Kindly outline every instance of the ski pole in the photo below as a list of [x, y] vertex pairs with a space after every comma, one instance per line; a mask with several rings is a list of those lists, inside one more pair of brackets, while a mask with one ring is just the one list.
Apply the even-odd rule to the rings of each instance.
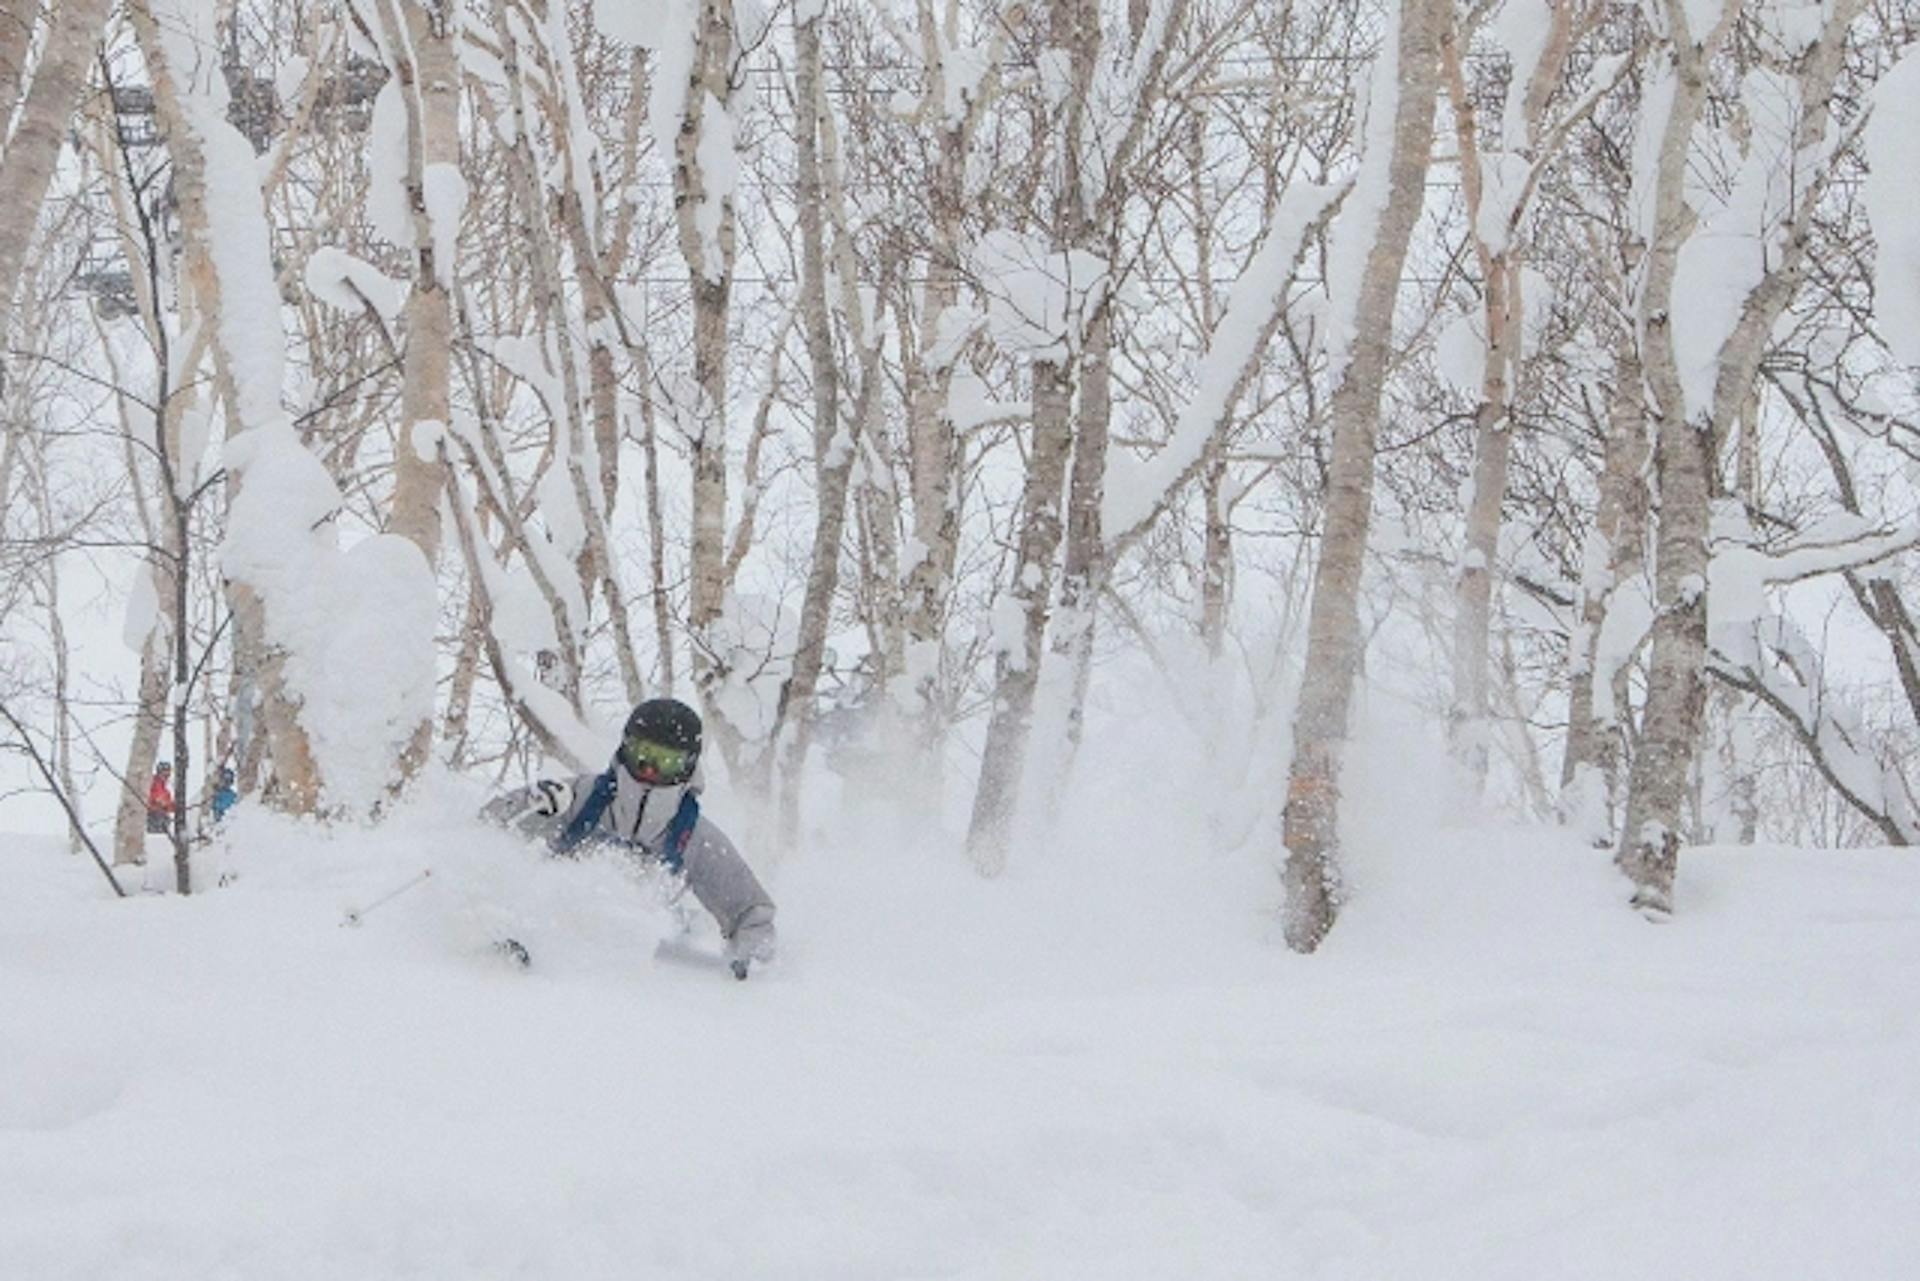
[[341, 923], [343, 927], [357, 927], [368, 914], [430, 878], [432, 873], [429, 867], [396, 888], [359, 909], [350, 909]]

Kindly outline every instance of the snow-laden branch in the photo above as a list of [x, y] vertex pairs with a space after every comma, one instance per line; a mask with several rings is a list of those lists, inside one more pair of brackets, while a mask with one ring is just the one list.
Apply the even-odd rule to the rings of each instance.
[[1752, 623], [1769, 615], [1764, 592], [1769, 585], [1802, 581], [1813, 577], [1862, 569], [1880, 563], [1920, 545], [1920, 529], [1877, 527], [1860, 517], [1837, 515], [1806, 531], [1789, 547], [1770, 549], [1754, 546], [1747, 538], [1746, 523], [1742, 514], [1724, 508], [1716, 517], [1715, 545], [1709, 564], [1709, 629], [1716, 634], [1723, 627]]
[[1325, 266], [1328, 301], [1325, 344], [1327, 384], [1336, 388], [1342, 383], [1357, 331], [1366, 270], [1393, 187], [1392, 165], [1399, 103], [1401, 67], [1396, 53], [1402, 19], [1397, 6], [1388, 6], [1383, 24], [1380, 53], [1374, 61], [1366, 93], [1359, 169], [1351, 178], [1351, 195], [1343, 199], [1343, 211], [1330, 236]]
[[1112, 280], [1109, 266], [1102, 258], [1080, 249], [1055, 250], [1045, 237], [1006, 230], [991, 230], [980, 236], [972, 257], [973, 268], [987, 303], [987, 333], [1008, 354], [1024, 360], [1064, 361], [1071, 352], [1081, 350], [1089, 321], [1108, 296]]
[[[492, 670], [504, 696], [549, 754], [580, 770], [599, 760], [605, 749], [604, 737], [582, 721], [564, 695], [542, 684], [515, 655], [558, 643], [557, 629], [566, 620], [542, 609], [542, 599], [552, 609], [552, 585], [529, 560], [527, 581], [508, 572], [499, 563], [481, 531], [475, 501], [457, 476], [447, 488], [457, 536], [480, 608], [482, 639]], [[477, 463], [478, 454], [457, 429], [451, 437], [469, 448], [469, 463]]]
[[1722, 681], [1760, 699], [1786, 720], [1817, 768], [1841, 798], [1875, 825], [1891, 844], [1905, 846], [1920, 843], [1920, 830], [1901, 775], [1873, 755], [1870, 736], [1856, 710], [1828, 684], [1821, 656], [1798, 629], [1781, 615], [1773, 614], [1745, 625], [1729, 625], [1713, 630], [1708, 669]]
[[1208, 443], [1224, 427], [1284, 309], [1306, 244], [1345, 199], [1352, 183], [1325, 185], [1298, 184], [1288, 187], [1277, 207], [1263, 244], [1231, 288], [1225, 309], [1196, 372], [1197, 390], [1180, 415], [1165, 446], [1142, 463], [1115, 456], [1106, 478], [1102, 523], [1116, 545], [1136, 537], [1201, 465]]
[[304, 281], [308, 293], [328, 306], [349, 315], [371, 312], [385, 325], [390, 325], [401, 313], [407, 286], [364, 260], [333, 246], [319, 246], [312, 251], [305, 268]]

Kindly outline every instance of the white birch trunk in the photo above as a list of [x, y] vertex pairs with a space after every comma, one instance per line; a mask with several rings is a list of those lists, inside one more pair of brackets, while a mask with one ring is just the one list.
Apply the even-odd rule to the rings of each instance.
[[451, 285], [457, 264], [438, 259], [457, 240], [453, 229], [436, 229], [429, 177], [460, 173], [458, 118], [460, 78], [450, 6], [419, 0], [380, 0], [380, 10], [407, 119], [406, 194], [413, 234], [411, 287], [406, 301], [401, 416], [394, 449], [395, 477], [388, 528], [418, 546], [431, 566], [438, 566], [442, 544], [441, 501], [447, 474], [437, 446], [437, 433], [449, 422], [452, 327]]
[[934, 0], [920, 0], [915, 13], [928, 82], [918, 118], [936, 133], [935, 158], [927, 195], [931, 221], [914, 356], [905, 374], [908, 420], [908, 469], [912, 540], [899, 596], [899, 637], [888, 622], [882, 678], [892, 690], [889, 712], [914, 724], [916, 765], [910, 787], [928, 805], [937, 793], [947, 718], [942, 684], [946, 619], [957, 557], [961, 511], [955, 482], [961, 447], [948, 410], [954, 369], [963, 356], [962, 345], [946, 328], [963, 297], [968, 165], [979, 124], [1000, 93], [1000, 70], [1013, 24], [996, 24], [985, 48], [986, 71], [955, 113], [948, 110], [945, 49], [958, 45], [957, 7], [948, 3], [944, 16], [936, 15]]
[[[802, 261], [802, 324], [813, 376], [816, 522], [791, 674], [781, 687], [767, 756], [784, 745], [779, 804], [782, 837], [789, 842], [797, 831], [800, 788], [813, 725], [813, 704], [823, 663], [839, 573], [852, 470], [877, 398], [880, 344], [869, 340], [855, 281], [845, 206], [840, 196], [838, 148], [824, 93], [819, 11], [796, 28], [797, 60], [799, 215]], [[827, 291], [825, 210], [831, 210], [849, 345], [862, 356], [856, 407], [846, 424], [841, 424], [841, 381], [835, 355], [833, 320]], [[883, 301], [888, 291], [883, 281], [876, 294]]]
[[145, 862], [146, 787], [154, 769], [165, 725], [165, 704], [168, 682], [166, 637], [157, 627], [141, 650], [133, 728], [115, 814], [113, 861], [116, 865], [140, 864]]
[[914, 553], [905, 582], [904, 657], [911, 696], [907, 712], [918, 721], [920, 746], [931, 769], [945, 731], [939, 688], [946, 610], [958, 541], [959, 512], [954, 484], [958, 443], [947, 406], [957, 352], [941, 352], [942, 320], [959, 302], [960, 207], [964, 197], [965, 134], [948, 129], [939, 135], [939, 159], [929, 197], [933, 210], [933, 252], [926, 265], [915, 367], [909, 370], [908, 467]]
[[591, 238], [579, 192], [569, 191], [562, 200], [562, 213], [572, 250], [587, 344], [588, 405], [594, 457], [598, 465], [599, 518], [591, 532], [598, 548], [594, 563], [614, 634], [617, 664], [629, 703], [637, 703], [644, 697], [645, 689], [632, 636], [627, 599], [608, 535], [618, 497], [622, 430], [613, 332], [615, 320], [604, 275], [605, 265]]
[[[1064, 354], [1034, 361], [1032, 369], [1032, 438], [1023, 493], [1023, 523], [1009, 593], [1019, 604], [1023, 621], [1017, 652], [1001, 652], [996, 662], [995, 695], [967, 837], [968, 853], [981, 875], [996, 876], [1005, 870], [1031, 735], [1036, 690], [1044, 658], [1054, 565], [1064, 533], [1060, 507], [1074, 445], [1073, 391], [1088, 334], [1063, 335]], [[1064, 101], [1060, 133], [1055, 245], [1063, 250], [1085, 243], [1088, 215], [1082, 178], [1085, 114], [1100, 32], [1096, 0], [1054, 0], [1050, 16], [1052, 43], [1069, 51], [1072, 83]], [[1099, 549], [1098, 493], [1102, 477], [1083, 478], [1094, 504], [1082, 523], [1097, 542], [1081, 545], [1080, 582], [1074, 586], [1072, 627], [1076, 630], [1091, 621], [1082, 611]], [[1104, 470], [1105, 438], [1096, 445], [1093, 457]]]
[[[460, 173], [459, 102], [460, 74], [455, 48], [456, 31], [451, 6], [423, 0], [380, 0], [381, 15], [407, 120], [406, 197], [411, 220], [413, 271], [405, 309], [406, 333], [403, 359], [401, 416], [394, 445], [395, 476], [388, 528], [418, 546], [431, 568], [438, 568], [442, 546], [441, 504], [448, 473], [438, 439], [451, 419], [452, 289], [457, 263], [443, 260], [457, 243], [458, 227], [437, 227], [437, 219], [458, 219], [458, 211], [437, 206], [431, 183]], [[422, 721], [400, 761], [402, 779], [414, 777], [431, 753], [432, 722]]]
[[[1209, 439], [1201, 469], [1204, 521], [1201, 573], [1200, 635], [1210, 662], [1217, 663], [1222, 653], [1232, 596], [1232, 535], [1227, 497], [1228, 456], [1224, 441], [1215, 434]], [[1205, 173], [1207, 160], [1205, 118], [1196, 115], [1189, 127], [1184, 149], [1191, 202], [1195, 212], [1194, 247], [1199, 286], [1196, 290], [1199, 322], [1205, 333], [1214, 333], [1217, 322], [1212, 276], [1214, 255], [1211, 221], [1206, 217]]]
[[1099, 597], [1107, 581], [1109, 559], [1101, 521], [1112, 412], [1112, 316], [1110, 306], [1103, 304], [1091, 319], [1079, 364], [1079, 399], [1067, 506], [1066, 543], [1054, 650], [1069, 663], [1072, 683], [1066, 728], [1069, 766], [1083, 738], [1084, 706], [1089, 685]]
[[1475, 417], [1475, 447], [1463, 553], [1457, 570], [1453, 668], [1454, 687], [1448, 727], [1452, 751], [1474, 796], [1484, 791], [1488, 773], [1491, 727], [1489, 719], [1489, 648], [1495, 563], [1507, 487], [1512, 438], [1508, 372], [1516, 334], [1511, 309], [1519, 275], [1505, 255], [1490, 258], [1484, 286], [1483, 317], [1488, 329], [1485, 373]]
[[1443, 12], [1440, 0], [1412, 0], [1401, 8], [1394, 47], [1379, 54], [1396, 62], [1398, 87], [1392, 128], [1386, 195], [1367, 256], [1354, 314], [1354, 336], [1347, 364], [1330, 403], [1332, 444], [1321, 553], [1312, 598], [1283, 825], [1286, 856], [1283, 879], [1287, 897], [1284, 922], [1288, 945], [1300, 952], [1315, 951], [1334, 923], [1342, 897], [1338, 819], [1340, 778], [1352, 691], [1360, 670], [1363, 640], [1359, 628], [1359, 595], [1370, 520], [1378, 418], [1392, 340], [1394, 303], [1412, 232], [1423, 202], [1438, 85], [1438, 35]]
[[449, 685], [448, 701], [441, 737], [446, 746], [445, 757], [450, 767], [457, 771], [465, 766], [469, 742], [469, 728], [473, 696], [477, 685], [480, 653], [488, 622], [481, 591], [471, 590], [460, 635], [460, 644]]
[[1063, 534], [1059, 508], [1072, 443], [1071, 376], [1062, 363], [1037, 360], [1032, 371], [1033, 394], [1032, 438], [1022, 504], [1025, 515], [1010, 586], [1006, 589], [1019, 606], [1023, 622], [1015, 647], [996, 660], [995, 693], [967, 837], [968, 853], [979, 873], [992, 878], [1005, 870], [1031, 727], [1034, 699], [1043, 653], [1054, 560]]
[[[643, 482], [648, 537], [649, 603], [655, 630], [658, 658], [657, 674], [660, 689], [670, 694], [676, 689], [675, 630], [672, 622], [666, 564], [666, 538], [661, 503], [658, 420], [651, 395], [641, 398]], [[644, 384], [650, 380], [651, 365], [642, 346], [636, 353], [636, 376]]]
[[[1737, 322], [1720, 344], [1710, 405], [1703, 416], [1690, 415], [1674, 342], [1675, 279], [1680, 247], [1694, 227], [1686, 189], [1694, 126], [1707, 100], [1711, 59], [1727, 40], [1742, 7], [1729, 0], [1712, 31], [1692, 33], [1684, 0], [1670, 0], [1667, 9], [1676, 84], [1661, 140], [1654, 200], [1654, 229], [1640, 309], [1648, 383], [1656, 407], [1655, 470], [1659, 499], [1656, 529], [1655, 622], [1643, 729], [1632, 767], [1626, 821], [1616, 861], [1633, 883], [1632, 904], [1654, 919], [1671, 913], [1689, 779], [1697, 772], [1704, 723], [1708, 609], [1710, 505], [1718, 446], [1728, 438], [1748, 397], [1769, 337], [1805, 269], [1805, 251], [1814, 208], [1828, 171], [1817, 171], [1796, 191], [1796, 203], [1788, 212], [1784, 246], [1743, 300]], [[1841, 0], [1829, 14], [1823, 35], [1803, 61], [1799, 85], [1802, 114], [1794, 130], [1795, 158], [1813, 155], [1827, 132], [1828, 108], [1844, 51], [1846, 31], [1863, 0]]]
[[[1597, 504], [1580, 595], [1580, 621], [1571, 640], [1569, 726], [1562, 771], [1561, 821], [1575, 827], [1597, 847], [1613, 847], [1621, 799], [1628, 690], [1624, 657], [1609, 655], [1607, 666], [1601, 663], [1600, 647], [1609, 611], [1622, 588], [1634, 583], [1643, 572], [1649, 498], [1643, 478], [1648, 455], [1643, 369], [1632, 335], [1623, 334], [1616, 347]], [[1605, 685], [1612, 697], [1604, 701], [1596, 698], [1596, 683]]]
[[1717, 35], [1706, 49], [1691, 43], [1682, 4], [1676, 0], [1667, 6], [1669, 22], [1678, 24], [1670, 52], [1676, 82], [1661, 136], [1654, 193], [1653, 228], [1639, 310], [1648, 385], [1654, 406], [1654, 466], [1660, 514], [1655, 527], [1655, 608], [1648, 687], [1638, 750], [1634, 757], [1624, 829], [1616, 860], [1634, 883], [1634, 905], [1651, 914], [1670, 911], [1687, 792], [1696, 761], [1705, 697], [1707, 546], [1712, 439], [1689, 419], [1672, 338], [1673, 289], [1679, 252], [1693, 221], [1685, 203], [1685, 182], [1694, 125], [1706, 100], [1708, 51], [1719, 47]]
[[[505, 4], [495, 2], [495, 29], [500, 39], [513, 125], [513, 142], [507, 149], [509, 182], [531, 229], [527, 241], [534, 312], [544, 338], [539, 351], [560, 391], [560, 403], [547, 405], [553, 421], [553, 447], [584, 536], [574, 568], [580, 585], [579, 611], [556, 610], [556, 618], [565, 617], [562, 686], [575, 712], [582, 708], [581, 663], [591, 600], [597, 591], [606, 597], [618, 647], [624, 652], [618, 663], [628, 690], [637, 691], [640, 677], [632, 656], [625, 600], [612, 561], [601, 477], [588, 475], [598, 454], [590, 387], [582, 387], [578, 342], [567, 285], [562, 273], [557, 232], [566, 235], [567, 205], [578, 203], [563, 197], [560, 227], [550, 226], [541, 159], [535, 152], [534, 80], [522, 76], [519, 40]], [[564, 169], [571, 148], [588, 144], [571, 138], [568, 113], [547, 104], [558, 168]], [[591, 257], [592, 245], [580, 228], [579, 242]]]
[[[1112, 413], [1113, 301], [1109, 293], [1088, 318], [1077, 349], [1074, 381], [1078, 391], [1066, 509], [1065, 547], [1053, 649], [1069, 666], [1071, 684], [1066, 711], [1064, 761], [1069, 770], [1083, 734], [1084, 703], [1090, 677], [1098, 599], [1107, 579], [1108, 556], [1102, 518]], [[1126, 146], [1110, 159], [1123, 171], [1109, 174], [1094, 208], [1089, 208], [1082, 168], [1084, 113], [1070, 106], [1066, 124], [1064, 242], [1069, 249], [1093, 250], [1103, 239], [1110, 263], [1123, 236], [1119, 222], [1126, 203]], [[1062, 16], [1071, 24], [1055, 38], [1065, 38], [1070, 57], [1073, 100], [1089, 101], [1103, 47], [1098, 0], [1080, 0]], [[1151, 92], [1143, 92], [1131, 124], [1134, 131], [1154, 100]], [[1049, 796], [1058, 795], [1058, 785], [1049, 788]]]
[[837, 578], [848, 487], [855, 452], [854, 441], [840, 436], [840, 381], [827, 288], [824, 208], [827, 198], [822, 173], [820, 130], [824, 101], [822, 90], [821, 12], [817, 9], [795, 26], [796, 65], [797, 205], [801, 275], [798, 309], [811, 372], [816, 514], [808, 576], [802, 600], [793, 665], [778, 698], [772, 735], [762, 757], [770, 762], [791, 717], [797, 747], [790, 773], [796, 773], [804, 759], [804, 728], [823, 659], [828, 616]]
[[673, 180], [680, 247], [689, 272], [693, 309], [694, 377], [699, 396], [693, 439], [692, 545], [689, 622], [694, 634], [695, 685], [708, 693], [719, 678], [706, 634], [721, 615], [726, 590], [728, 329], [736, 234], [732, 185], [720, 186], [707, 171], [701, 153], [710, 131], [730, 130], [731, 70], [735, 55], [733, 0], [700, 0], [694, 48], [675, 146]]
[[[1468, 228], [1482, 278], [1481, 317], [1485, 346], [1482, 382], [1476, 413], [1471, 498], [1466, 515], [1463, 555], [1457, 570], [1453, 670], [1454, 688], [1448, 729], [1453, 753], [1475, 797], [1485, 790], [1491, 740], [1489, 646], [1496, 567], [1514, 429], [1511, 401], [1523, 351], [1521, 316], [1522, 249], [1517, 240], [1532, 187], [1497, 209], [1488, 209], [1477, 111], [1463, 70], [1462, 24], [1450, 20], [1441, 40], [1443, 69], [1453, 113]], [[1539, 166], [1542, 116], [1563, 75], [1576, 5], [1565, 2], [1552, 10], [1546, 47], [1523, 82], [1508, 85], [1507, 95], [1520, 95], [1519, 111], [1507, 115], [1501, 149]]]
[[[0, 160], [0, 334], [9, 327], [14, 297], [62, 145], [72, 122], [108, 14], [108, 0], [61, 0], [48, 21], [42, 53], [22, 103], [18, 122]], [[16, 31], [28, 25], [22, 8], [10, 3], [0, 15], [0, 25]], [[6, 56], [8, 47], [0, 34], [0, 57]]]

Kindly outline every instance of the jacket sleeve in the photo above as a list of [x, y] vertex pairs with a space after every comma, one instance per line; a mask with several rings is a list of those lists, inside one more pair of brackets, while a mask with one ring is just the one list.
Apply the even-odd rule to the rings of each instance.
[[572, 789], [570, 802], [562, 812], [551, 815], [539, 814], [535, 808], [542, 795], [539, 783], [505, 793], [492, 801], [480, 811], [483, 818], [504, 827], [529, 840], [555, 841], [585, 805], [599, 775], [587, 774], [568, 779], [539, 781], [564, 783]]
[[775, 905], [731, 840], [716, 826], [703, 816], [694, 828], [682, 856], [687, 886], [715, 919], [728, 943], [728, 956], [765, 960], [773, 954]]

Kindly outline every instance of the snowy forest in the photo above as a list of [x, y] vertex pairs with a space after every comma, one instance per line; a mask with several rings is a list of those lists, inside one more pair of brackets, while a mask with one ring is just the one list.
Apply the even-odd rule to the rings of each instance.
[[[1443, 724], [1463, 785], [1500, 807], [1616, 846], [1644, 904], [1663, 910], [1686, 841], [1909, 844], [1920, 829], [1907, 761], [1920, 730], [1920, 641], [1911, 607], [1920, 231], [1911, 217], [1920, 152], [1900, 127], [1920, 99], [1919, 9], [1895, 3], [795, 5], [104, 1], [8, 6], [0, 292], [7, 298], [1, 508], [8, 733], [22, 784], [58, 789], [89, 820], [114, 804], [111, 859], [144, 859], [145, 779], [168, 758], [183, 795], [173, 832], [187, 889], [187, 846], [218, 770], [233, 769], [239, 796], [297, 815], [373, 816], [430, 763], [517, 780], [534, 761], [597, 762], [593, 725], [654, 691], [696, 697], [729, 773], [793, 831], [810, 754], [856, 772], [883, 759], [893, 797], [908, 808], [959, 795], [971, 861], [992, 876], [1010, 860], [1015, 823], [1074, 769], [1095, 671], [1145, 654], [1187, 720], [1169, 729], [1220, 749], [1225, 788], [1254, 790], [1276, 821], [1245, 839], [1282, 841], [1295, 947], [1311, 948], [1334, 917], [1343, 739], [1357, 688], [1382, 681]], [[1233, 777], [1231, 736], [1292, 737], [1286, 779]], [[120, 632], [138, 662], [101, 660], [80, 633]]]
[[[268, 895], [239, 947], [272, 950], [275, 895], [400, 896], [359, 934], [501, 929], [500, 902], [432, 910], [410, 876], [447, 880], [479, 802], [544, 776], [598, 771], [635, 704], [672, 695], [701, 713], [710, 805], [781, 898], [792, 955], [755, 1000], [810, 999], [868, 926], [989, 986], [1015, 972], [958, 941], [1051, 932], [1078, 908], [1112, 921], [1061, 951], [1224, 932], [1167, 973], [1261, 972], [1324, 984], [1442, 929], [1449, 958], [1543, 956], [1560, 930], [1653, 970], [1674, 948], [1813, 957], [1794, 905], [1828, 896], [1877, 968], [1920, 955], [1920, 550], [1920, 2], [1859, 0], [0, 0], [0, 829], [21, 832], [6, 874], [159, 904]], [[639, 1272], [553, 1242], [517, 1275], [917, 1275], [872, 1224], [816, 1272], [680, 1243]], [[490, 852], [461, 892], [534, 903], [597, 984], [632, 919]], [[1667, 1275], [1800, 1276], [1849, 1256], [1859, 1277], [1912, 1275], [1920, 1238], [1879, 1218], [1851, 1257], [1825, 1233]], [[1316, 1276], [1447, 1275], [1315, 1221]], [[92, 1070], [29, 1055], [12, 1083], [63, 1123], [93, 1108]], [[151, 924], [155, 958], [222, 946], [205, 905]], [[935, 1203], [969, 1175], [914, 1165], [922, 1240], [956, 1268]], [[1541, 1254], [1456, 1254], [1460, 1276], [1582, 1275]], [[178, 1274], [305, 1275], [260, 1256], [187, 1254]], [[64, 900], [26, 918], [89, 940], [123, 929]], [[1299, 999], [1316, 1020], [1372, 990], [1358, 979]], [[81, 988], [54, 985], [0, 1022], [45, 1021]], [[370, 1277], [446, 1256], [341, 1254]], [[1032, 1013], [1061, 1055], [1093, 1025]], [[1677, 995], [1636, 1009], [1676, 1033], [1691, 1017]], [[0, 1104], [0, 1195], [20, 1172]], [[949, 903], [911, 925], [890, 918], [919, 896]], [[1908, 1007], [1887, 1060], [1920, 1045]], [[1752, 1087], [1755, 1116], [1785, 1097], [1778, 1081]], [[1405, 1081], [1361, 1101], [1433, 1097]], [[974, 1097], [959, 1063], [940, 1098]], [[715, 1015], [672, 1007], [690, 1037]], [[1537, 913], [1525, 947], [1496, 939]]]

